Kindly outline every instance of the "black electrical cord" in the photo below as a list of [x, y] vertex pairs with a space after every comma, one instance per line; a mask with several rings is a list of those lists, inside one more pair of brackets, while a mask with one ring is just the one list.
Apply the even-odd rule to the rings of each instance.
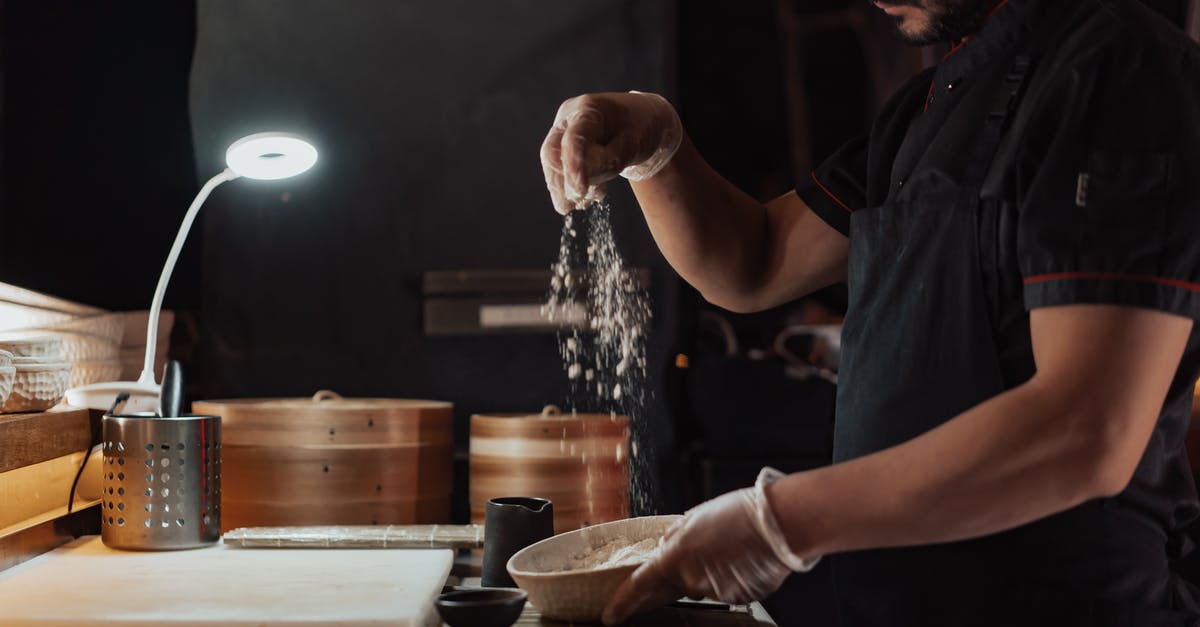
[[[77, 486], [91, 456], [92, 451], [95, 446], [100, 443], [102, 434], [102, 420], [92, 430], [90, 443], [86, 451], [82, 463], [75, 476], [71, 488], [67, 508], [67, 514], [72, 513]], [[116, 398], [113, 404], [107, 414], [112, 415], [117, 412], [117, 408], [130, 398], [130, 394], [126, 393], [120, 393]]]

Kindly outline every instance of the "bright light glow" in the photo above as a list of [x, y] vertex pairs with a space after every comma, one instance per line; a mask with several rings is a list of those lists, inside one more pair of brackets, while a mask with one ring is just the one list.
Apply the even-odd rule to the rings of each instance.
[[301, 136], [292, 133], [272, 132], [264, 132], [247, 136], [233, 143], [226, 152], [227, 165], [237, 175], [260, 180], [275, 180], [287, 178], [303, 173], [312, 167], [317, 160], [317, 151], [314, 146]]

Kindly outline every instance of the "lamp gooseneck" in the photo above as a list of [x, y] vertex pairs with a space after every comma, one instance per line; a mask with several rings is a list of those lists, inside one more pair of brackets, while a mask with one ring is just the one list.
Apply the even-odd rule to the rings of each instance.
[[162, 270], [157, 284], [149, 314], [146, 342], [146, 349], [143, 368], [138, 380], [139, 384], [155, 384], [154, 364], [157, 347], [158, 325], [162, 305], [169, 282], [178, 258], [195, 219], [203, 203], [215, 188], [222, 183], [236, 179], [240, 176], [227, 167], [226, 169], [209, 179], [201, 188], [188, 208]]

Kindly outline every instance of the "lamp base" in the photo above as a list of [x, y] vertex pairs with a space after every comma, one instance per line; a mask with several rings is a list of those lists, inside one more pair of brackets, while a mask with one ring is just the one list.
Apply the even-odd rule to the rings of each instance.
[[101, 382], [73, 388], [66, 390], [66, 400], [69, 405], [108, 412], [119, 394], [128, 393], [130, 397], [125, 406], [124, 413], [147, 412], [157, 412], [161, 390], [158, 384], [129, 381], [119, 381], [115, 382]]

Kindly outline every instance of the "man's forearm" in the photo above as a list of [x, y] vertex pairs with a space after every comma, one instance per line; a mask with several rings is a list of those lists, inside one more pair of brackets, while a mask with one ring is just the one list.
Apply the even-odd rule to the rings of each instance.
[[1095, 416], [1086, 416], [1059, 392], [1034, 381], [997, 396], [911, 441], [862, 458], [787, 477], [768, 488], [769, 499], [790, 545], [800, 556], [813, 556], [851, 550], [948, 542], [997, 533], [1064, 510], [1103, 493], [1096, 461]]
[[805, 557], [858, 549], [949, 542], [996, 533], [1057, 513], [1089, 499], [1119, 494], [1127, 485], [1144, 454], [1193, 327], [1190, 318], [1142, 308], [1090, 304], [1041, 308], [1030, 311], [1030, 332], [1037, 373], [1027, 382], [974, 407], [925, 434], [897, 446], [858, 459], [785, 478], [768, 488], [768, 498], [793, 551]]
[[679, 149], [669, 164], [652, 179], [631, 184], [655, 240], [667, 260], [682, 277], [712, 301], [725, 305], [738, 302], [749, 288], [761, 278], [766, 232], [766, 212], [763, 204], [738, 189], [707, 164], [686, 135]]
[[844, 279], [848, 246], [846, 237], [834, 230], [812, 211], [794, 191], [764, 204], [744, 193], [713, 170], [686, 137], [671, 162], [653, 178], [632, 184], [655, 240], [672, 267], [712, 303], [739, 312], [758, 311], [782, 304]]

